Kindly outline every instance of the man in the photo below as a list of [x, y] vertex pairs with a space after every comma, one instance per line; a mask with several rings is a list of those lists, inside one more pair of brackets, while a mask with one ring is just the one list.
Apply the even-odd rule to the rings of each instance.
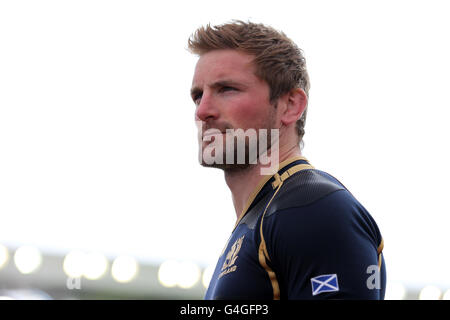
[[[235, 227], [220, 256], [205, 297], [207, 299], [384, 299], [386, 272], [382, 254], [383, 240], [375, 222], [366, 210], [339, 181], [329, 174], [314, 168], [302, 154], [300, 146], [304, 132], [309, 85], [309, 79], [301, 50], [285, 35], [266, 25], [234, 21], [225, 25], [200, 27], [190, 38], [188, 44], [191, 52], [199, 55], [193, 78], [191, 96], [196, 106], [195, 115], [200, 134], [200, 152], [202, 166], [223, 168], [226, 182], [231, 191], [237, 218]], [[246, 132], [252, 131], [267, 133], [265, 138], [257, 134], [257, 152], [252, 154], [255, 148]], [[271, 174], [263, 173], [267, 163], [259, 160], [273, 158], [271, 166], [277, 168]], [[234, 141], [244, 139], [244, 151], [233, 148]]]

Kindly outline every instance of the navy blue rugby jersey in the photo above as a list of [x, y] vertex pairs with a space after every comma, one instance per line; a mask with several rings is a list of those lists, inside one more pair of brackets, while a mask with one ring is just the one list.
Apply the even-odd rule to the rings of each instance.
[[383, 240], [376, 223], [367, 211], [339, 181], [329, 174], [312, 167], [304, 157], [295, 157], [280, 163], [279, 172], [272, 176], [266, 176], [255, 189], [220, 256], [204, 299], [248, 299], [252, 300], [273, 299], [384, 299], [386, 280], [386, 269], [382, 252]]

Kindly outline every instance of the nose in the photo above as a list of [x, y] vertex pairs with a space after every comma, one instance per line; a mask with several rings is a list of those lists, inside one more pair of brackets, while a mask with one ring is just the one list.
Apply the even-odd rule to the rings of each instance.
[[198, 105], [195, 113], [196, 119], [203, 121], [207, 122], [205, 121], [213, 120], [217, 119], [219, 115], [219, 111], [213, 100], [213, 98], [208, 93], [204, 92]]

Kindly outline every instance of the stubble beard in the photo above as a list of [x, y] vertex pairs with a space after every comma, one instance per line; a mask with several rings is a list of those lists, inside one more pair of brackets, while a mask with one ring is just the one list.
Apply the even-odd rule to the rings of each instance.
[[[212, 137], [210, 142], [206, 142], [202, 140], [199, 141], [200, 145], [200, 164], [204, 167], [221, 169], [225, 171], [225, 173], [234, 173], [247, 170], [259, 164], [259, 160], [262, 155], [271, 152], [272, 146], [272, 129], [274, 129], [274, 116], [271, 114], [266, 124], [258, 129], [252, 129], [256, 131], [256, 142], [251, 142], [249, 137], [230, 133], [234, 129], [228, 128], [226, 133]], [[222, 139], [222, 152], [221, 156], [224, 161], [221, 163], [206, 161], [202, 152], [213, 143], [215, 143], [217, 138]], [[237, 147], [239, 140], [244, 142], [244, 152], [241, 148]], [[260, 140], [260, 133], [265, 135], [267, 139]], [[229, 146], [234, 146], [230, 151], [227, 147], [227, 141]], [[210, 153], [215, 158], [215, 149]], [[278, 143], [278, 136], [274, 140]], [[241, 160], [243, 156], [244, 161]]]

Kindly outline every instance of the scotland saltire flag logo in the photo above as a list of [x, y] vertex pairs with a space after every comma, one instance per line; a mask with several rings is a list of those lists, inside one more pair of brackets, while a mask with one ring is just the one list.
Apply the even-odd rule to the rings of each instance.
[[314, 296], [323, 292], [335, 292], [339, 291], [338, 281], [337, 278], [337, 274], [329, 274], [327, 275], [322, 275], [312, 278], [311, 277], [312, 291], [312, 295]]

